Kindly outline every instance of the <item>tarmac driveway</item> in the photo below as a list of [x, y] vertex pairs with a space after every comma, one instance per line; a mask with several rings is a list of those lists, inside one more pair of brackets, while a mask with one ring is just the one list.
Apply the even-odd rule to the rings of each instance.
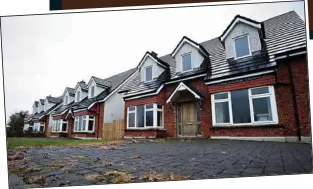
[[236, 177], [274, 175], [312, 173], [312, 168], [311, 145], [307, 144], [240, 141], [214, 140], [144, 140], [142, 141], [125, 141], [120, 144], [115, 144], [84, 146], [60, 147], [50, 147], [27, 149], [9, 149], [7, 154], [11, 157], [18, 154], [25, 157], [23, 159], [17, 158], [8, 161], [9, 165], [9, 180], [10, 188], [74, 186], [83, 185], [117, 183], [193, 179], [227, 178]]

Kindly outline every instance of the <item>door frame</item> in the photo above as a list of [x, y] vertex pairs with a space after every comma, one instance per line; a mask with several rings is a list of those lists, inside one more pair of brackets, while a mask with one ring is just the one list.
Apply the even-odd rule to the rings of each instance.
[[[195, 101], [188, 101], [186, 102], [181, 102], [177, 104], [176, 108], [175, 108], [177, 113], [176, 114], [176, 125], [177, 127], [176, 132], [177, 136], [182, 138], [185, 137], [189, 138], [196, 137], [200, 137], [202, 136], [201, 132], [199, 135], [198, 128], [198, 122], [200, 125], [200, 130], [201, 128], [201, 123], [199, 119], [198, 121], [198, 117], [197, 114], [199, 110], [201, 120], [201, 109], [198, 110], [198, 106], [199, 106], [197, 102]], [[182, 117], [181, 104], [185, 104], [186, 103], [195, 103], [195, 115], [196, 123], [195, 121], [196, 126], [196, 130], [197, 130], [194, 136], [184, 136], [183, 133], [183, 128]], [[179, 113], [178, 113], [180, 110], [180, 118], [181, 122], [178, 122], [178, 117]], [[181, 134], [179, 134], [179, 129], [181, 130]]]

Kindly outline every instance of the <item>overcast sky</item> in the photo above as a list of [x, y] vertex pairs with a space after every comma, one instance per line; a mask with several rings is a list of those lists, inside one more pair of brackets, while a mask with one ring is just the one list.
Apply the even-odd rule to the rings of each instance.
[[146, 51], [154, 51], [161, 55], [170, 54], [184, 34], [197, 42], [202, 42], [220, 35], [234, 17], [238, 14], [260, 21], [264, 20], [289, 11], [294, 10], [304, 19], [304, 2], [289, 2], [287, 3], [276, 3], [245, 5], [211, 6], [205, 7], [125, 11], [112, 12], [64, 14], [10, 17], [2, 18], [1, 23], [2, 27], [4, 76], [6, 112], [7, 117], [15, 111], [24, 110], [30, 110], [33, 102], [48, 95], [61, 96], [66, 87], [75, 87], [76, 83], [81, 80], [88, 82], [91, 76], [105, 78], [137, 66]]

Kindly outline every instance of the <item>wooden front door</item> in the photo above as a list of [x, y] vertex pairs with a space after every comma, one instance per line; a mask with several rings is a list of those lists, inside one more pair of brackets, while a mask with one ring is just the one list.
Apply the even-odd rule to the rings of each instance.
[[192, 136], [197, 136], [197, 129], [196, 110], [196, 103], [194, 102], [190, 102], [188, 103], [183, 103], [181, 104], [182, 128], [182, 136], [189, 136], [194, 137]]

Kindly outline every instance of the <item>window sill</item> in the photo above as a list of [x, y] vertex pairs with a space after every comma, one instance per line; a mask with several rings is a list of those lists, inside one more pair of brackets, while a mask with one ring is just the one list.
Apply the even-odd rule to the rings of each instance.
[[60, 132], [50, 132], [53, 133], [67, 133], [67, 131], [62, 131]]
[[93, 131], [73, 131], [73, 134], [78, 133], [76, 134], [86, 133], [90, 133], [88, 134], [93, 133], [95, 132]]
[[158, 128], [152, 127], [150, 128], [129, 128], [125, 129], [128, 131], [132, 131], [145, 130], [152, 130], [150, 131], [155, 130], [166, 130], [162, 127]]
[[266, 124], [254, 124], [238, 125], [220, 125], [212, 126], [211, 129], [230, 129], [235, 128], [233, 129], [238, 128], [283, 128], [284, 126], [285, 125], [274, 123], [270, 123]]

